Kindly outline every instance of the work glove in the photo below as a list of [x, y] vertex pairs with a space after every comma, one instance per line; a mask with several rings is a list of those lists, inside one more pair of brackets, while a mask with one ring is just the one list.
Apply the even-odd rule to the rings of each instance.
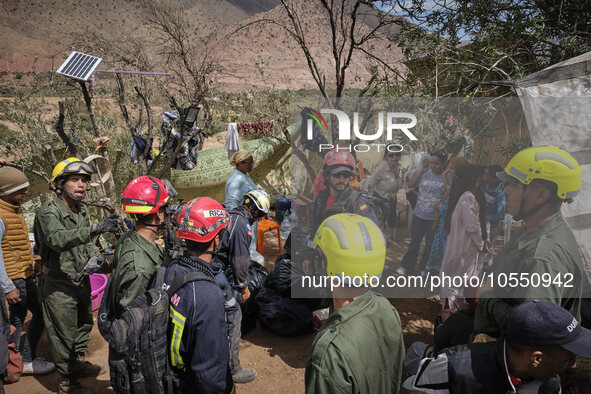
[[91, 226], [91, 236], [99, 235], [106, 232], [110, 232], [114, 233], [118, 230], [119, 218], [119, 214], [112, 214], [107, 217], [105, 217], [98, 223]]
[[99, 272], [106, 265], [108, 265], [108, 262], [104, 254], [99, 254], [90, 258], [85, 265], [80, 273], [78, 273], [78, 280], [85, 276]]

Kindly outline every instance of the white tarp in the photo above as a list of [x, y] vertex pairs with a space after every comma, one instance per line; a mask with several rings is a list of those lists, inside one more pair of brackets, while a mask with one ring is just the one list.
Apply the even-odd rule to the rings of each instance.
[[555, 145], [563, 148], [572, 154], [582, 166], [582, 184], [580, 192], [572, 204], [565, 204], [562, 210], [563, 214], [574, 233], [583, 255], [587, 275], [591, 280], [591, 83], [591, 52], [555, 65], [517, 81], [515, 88], [521, 100], [533, 145]]

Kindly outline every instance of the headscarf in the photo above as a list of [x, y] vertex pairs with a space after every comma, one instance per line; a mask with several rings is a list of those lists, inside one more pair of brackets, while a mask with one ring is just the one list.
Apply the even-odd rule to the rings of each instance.
[[230, 159], [230, 162], [229, 160], [231, 166], [236, 167], [237, 164], [247, 159], [247, 158], [252, 156], [252, 154], [248, 151], [239, 151], [235, 153], [234, 153]]

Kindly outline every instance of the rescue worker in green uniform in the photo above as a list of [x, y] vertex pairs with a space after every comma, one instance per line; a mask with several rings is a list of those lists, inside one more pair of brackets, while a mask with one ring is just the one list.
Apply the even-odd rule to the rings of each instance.
[[[583, 265], [578, 245], [573, 234], [561, 214], [561, 207], [564, 202], [570, 202], [577, 195], [581, 185], [582, 171], [576, 159], [567, 152], [555, 146], [540, 146], [525, 149], [517, 153], [509, 162], [504, 171], [496, 174], [506, 185], [503, 190], [506, 195], [507, 212], [513, 215], [515, 220], [524, 220], [525, 225], [496, 256], [494, 269], [495, 281], [483, 287], [474, 319], [475, 342], [485, 341], [500, 335], [508, 313], [527, 300], [545, 299], [566, 309], [579, 321], [582, 289]], [[511, 277], [519, 278], [516, 284], [501, 287], [503, 280]]]
[[39, 280], [39, 296], [51, 352], [58, 371], [62, 377], [59, 387], [59, 393], [90, 393], [95, 391], [80, 385], [76, 378], [100, 375], [106, 371], [105, 366], [92, 364], [83, 360], [88, 348], [93, 321], [91, 305], [91, 290], [88, 275], [82, 274], [83, 269], [90, 263], [96, 264], [104, 262], [104, 256], [99, 254], [92, 238], [102, 233], [117, 231], [118, 221], [114, 215], [104, 218], [97, 224], [91, 226], [86, 208], [80, 203], [85, 197], [92, 170], [88, 164], [76, 158], [69, 158], [58, 163], [53, 169], [52, 180], [55, 184], [57, 196], [39, 209], [35, 217], [34, 228], [35, 239], [44, 265]]
[[405, 354], [400, 316], [386, 298], [368, 289], [378, 281], [385, 263], [386, 245], [383, 235], [377, 225], [371, 220], [357, 214], [338, 214], [329, 217], [322, 222], [315, 235], [313, 244], [316, 251], [316, 258], [323, 266], [333, 286], [334, 311], [323, 324], [314, 341], [306, 364], [305, 379], [306, 393], [398, 393]]
[[147, 290], [150, 281], [164, 260], [163, 249], [155, 243], [159, 229], [164, 225], [166, 207], [170, 199], [164, 184], [161, 180], [151, 176], [141, 176], [131, 181], [123, 192], [121, 211], [126, 213], [134, 222], [135, 226], [120, 238], [117, 245], [113, 265], [114, 271], [111, 277], [112, 284], [111, 288], [112, 302], [115, 318], [120, 318], [125, 309], [139, 296]]

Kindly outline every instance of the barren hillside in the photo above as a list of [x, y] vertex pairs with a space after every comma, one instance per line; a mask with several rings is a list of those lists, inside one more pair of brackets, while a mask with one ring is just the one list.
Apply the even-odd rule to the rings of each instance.
[[[273, 24], [251, 24], [249, 28], [236, 30], [241, 26], [263, 19], [287, 23], [287, 16], [277, 0], [169, 0], [169, 3], [184, 10], [185, 17], [195, 38], [206, 38], [213, 44], [214, 54], [221, 69], [216, 76], [219, 89], [226, 91], [245, 91], [262, 88], [315, 89], [316, 85], [309, 73], [307, 63], [297, 42], [280, 26]], [[85, 29], [97, 31], [106, 37], [125, 37], [132, 33], [149, 39], [140, 5], [136, 0], [102, 0], [98, 3], [79, 0], [0, 0], [0, 34], [3, 38], [0, 42], [0, 70], [24, 73], [31, 71], [34, 64], [37, 71], [56, 70], [69, 52], [76, 49], [69, 46], [75, 36], [83, 34]], [[316, 0], [297, 1], [297, 12], [303, 23], [310, 49], [329, 84], [334, 78], [334, 68], [329, 37], [330, 29], [324, 14]], [[377, 54], [392, 66], [402, 69], [400, 52], [386, 37], [368, 43], [366, 50]], [[354, 87], [362, 87], [369, 76], [367, 69], [373, 62], [361, 53], [356, 53], [347, 72], [347, 77]], [[359, 27], [362, 32], [371, 28], [360, 20]], [[371, 18], [363, 18], [367, 23], [372, 24]]]
[[[272, 23], [250, 23], [263, 20], [271, 20], [288, 25], [288, 17], [283, 8], [279, 6], [267, 12], [258, 14], [242, 22], [242, 26], [250, 25], [232, 34], [238, 26], [227, 26], [216, 35], [219, 41], [217, 55], [224, 70], [218, 77], [221, 86], [230, 91], [241, 91], [260, 88], [315, 89], [317, 86], [310, 74], [307, 62], [298, 43], [279, 25]], [[333, 83], [335, 73], [331, 43], [330, 26], [324, 13], [315, 0], [298, 1], [295, 10], [301, 20], [310, 51], [315, 58], [321, 71], [325, 75], [327, 84]], [[384, 36], [370, 42], [363, 48], [384, 60], [392, 67], [404, 70], [401, 51]], [[368, 59], [367, 55], [355, 51], [347, 75], [350, 87], [363, 88], [370, 76], [367, 68], [375, 62]], [[360, 34], [370, 31], [370, 27], [362, 22], [358, 22]]]
[[[0, 69], [21, 72], [28, 72], [35, 56], [39, 57], [38, 69], [42, 70], [51, 69], [51, 63], [48, 59], [55, 55], [58, 67], [63, 55], [71, 50], [68, 45], [74, 35], [79, 34], [86, 29], [96, 30], [107, 36], [125, 36], [129, 31], [140, 29], [145, 22], [141, 7], [136, 0], [107, 0], [95, 1], [73, 0], [0, 0], [0, 33], [3, 37], [0, 43]], [[196, 37], [209, 35], [226, 25], [232, 25], [259, 12], [270, 9], [277, 4], [279, 0], [168, 0], [169, 4], [183, 9], [192, 32]]]

